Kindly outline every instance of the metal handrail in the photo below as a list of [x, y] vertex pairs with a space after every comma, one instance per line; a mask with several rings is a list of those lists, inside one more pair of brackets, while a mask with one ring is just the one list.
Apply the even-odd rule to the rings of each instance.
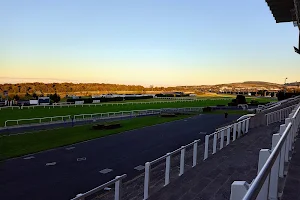
[[[276, 160], [287, 137], [292, 126], [292, 125], [291, 121], [287, 126], [287, 127], [283, 133], [282, 136], [277, 144], [272, 151], [272, 152], [264, 165], [252, 183], [246, 194], [243, 199], [244, 200], [255, 200], [259, 193], [262, 187], [272, 168], [272, 167]], [[299, 111], [299, 110], [300, 109], [296, 110]]]
[[127, 177], [127, 176], [128, 175], [124, 174], [120, 176], [118, 176], [114, 179], [109, 181], [89, 191], [79, 195], [79, 196], [76, 197], [70, 200], [80, 200], [103, 189], [106, 187], [110, 186], [110, 185]]

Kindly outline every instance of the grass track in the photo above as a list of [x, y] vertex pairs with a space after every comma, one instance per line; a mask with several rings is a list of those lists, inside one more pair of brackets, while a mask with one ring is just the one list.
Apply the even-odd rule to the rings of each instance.
[[157, 124], [168, 122], [185, 118], [191, 115], [180, 115], [180, 116], [169, 118], [164, 118], [157, 116], [144, 117], [118, 121], [122, 127], [117, 129], [109, 130], [91, 130], [92, 124], [87, 125], [64, 128], [42, 131], [35, 132], [17, 135], [5, 136], [0, 137], [0, 160], [4, 160], [10, 158], [24, 155], [50, 149], [72, 144], [92, 139], [103, 137], [109, 135], [120, 133], [126, 131], [140, 128]]
[[25, 108], [20, 110], [21, 109], [16, 108], [12, 110], [10, 109], [6, 109], [0, 110], [0, 126], [4, 126], [4, 123], [6, 120], [21, 119], [40, 117], [59, 116], [66, 115], [83, 114], [98, 113], [113, 112], [135, 110], [153, 109], [168, 108], [193, 107], [212, 106], [221, 104], [225, 105], [231, 101], [231, 99], [227, 100], [208, 100], [202, 101], [180, 102], [171, 102], [152, 104], [132, 104], [118, 105], [104, 104], [96, 106], [89, 107], [85, 106], [83, 107], [79, 106], [75, 107], [69, 106], [71, 107], [62, 107], [48, 108], [38, 107], [34, 109], [29, 109]]

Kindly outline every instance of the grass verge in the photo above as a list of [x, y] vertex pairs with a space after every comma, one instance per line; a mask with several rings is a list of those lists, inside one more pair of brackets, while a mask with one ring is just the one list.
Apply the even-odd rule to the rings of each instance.
[[92, 124], [80, 126], [50, 130], [29, 133], [16, 135], [6, 136], [0, 137], [0, 160], [4, 160], [10, 158], [16, 157], [41, 151], [59, 147], [68, 145], [84, 141], [102, 137], [144, 127], [162, 123], [168, 122], [185, 118], [192, 116], [190, 115], [180, 115], [175, 117], [169, 118], [165, 118], [157, 116], [144, 117], [118, 121], [122, 127], [117, 129], [107, 130], [92, 130]]

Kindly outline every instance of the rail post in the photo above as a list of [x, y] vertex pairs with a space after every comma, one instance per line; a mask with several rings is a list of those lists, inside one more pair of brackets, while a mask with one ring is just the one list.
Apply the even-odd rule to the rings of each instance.
[[192, 167], [195, 167], [197, 163], [197, 152], [198, 140], [195, 140], [193, 146], [193, 163]]
[[236, 139], [236, 135], [237, 125], [238, 124], [234, 123], [233, 128], [233, 141], [237, 140]]
[[249, 125], [250, 119], [249, 117], [246, 121], [246, 128], [245, 133], [248, 133], [249, 129]]
[[170, 168], [171, 158], [171, 154], [169, 153], [165, 154], [167, 155], [166, 159], [166, 163], [165, 176], [165, 182], [164, 186], [168, 185], [170, 181]]
[[148, 199], [149, 195], [149, 189], [150, 173], [150, 162], [146, 162], [145, 165], [145, 171], [144, 186], [144, 200]]
[[209, 139], [209, 135], [206, 135], [205, 138], [205, 149], [204, 156], [204, 160], [208, 158], [208, 151]]
[[[261, 149], [259, 153], [258, 171], [257, 175], [258, 174], [266, 162], [270, 155], [270, 150], [268, 149]], [[269, 174], [265, 181], [257, 197], [257, 199], [268, 199], [267, 196], [268, 198], [269, 182], [270, 176]]]
[[217, 145], [217, 134], [214, 134], [213, 143], [213, 150], [212, 154], [215, 154], [216, 153]]
[[227, 139], [226, 146], [230, 144], [230, 138], [231, 140], [230, 136], [231, 126], [227, 128]]
[[[120, 200], [121, 196], [121, 180], [119, 180], [115, 182], [115, 193], [114, 200]], [[120, 178], [120, 176], [116, 176], [116, 179]]]
[[183, 148], [181, 150], [180, 165], [180, 172], [179, 176], [183, 175], [184, 174], [184, 170], [185, 158], [185, 146], [180, 147]]
[[[269, 199], [278, 199], [278, 179], [280, 163], [280, 154], [279, 154], [271, 170], [270, 177], [269, 195]], [[272, 148], [273, 150], [279, 141], [281, 137], [280, 134], [273, 134], [272, 139]]]
[[220, 150], [223, 148], [224, 144], [224, 130], [222, 130], [221, 133], [221, 137], [220, 146]]

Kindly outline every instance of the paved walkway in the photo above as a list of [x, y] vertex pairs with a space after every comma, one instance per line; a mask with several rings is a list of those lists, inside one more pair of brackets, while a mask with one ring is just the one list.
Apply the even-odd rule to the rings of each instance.
[[289, 167], [286, 182], [283, 192], [282, 200], [300, 200], [300, 144], [299, 135], [295, 143], [294, 155], [293, 153], [292, 158], [292, 159], [289, 165]]
[[230, 199], [230, 191], [232, 182], [236, 180], [243, 180], [250, 182], [254, 179], [257, 173], [258, 159], [258, 155], [261, 148], [271, 148], [271, 140], [272, 134], [278, 132], [280, 123], [276, 123], [271, 126], [267, 127], [254, 128], [245, 136], [236, 141], [204, 162], [184, 174], [183, 176], [172, 182], [166, 187], [155, 193], [150, 196], [149, 200], [226, 200]]

